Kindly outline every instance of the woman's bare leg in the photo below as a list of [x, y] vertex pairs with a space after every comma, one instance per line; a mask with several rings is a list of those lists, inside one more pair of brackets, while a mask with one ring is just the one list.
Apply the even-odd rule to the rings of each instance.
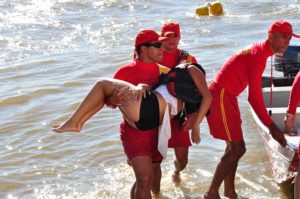
[[84, 123], [90, 118], [97, 112], [102, 109], [104, 105], [104, 101], [106, 97], [111, 96], [114, 90], [123, 87], [128, 86], [127, 84], [123, 84], [123, 82], [117, 80], [111, 79], [99, 79], [93, 87], [83, 101], [76, 110], [73, 114], [68, 120], [61, 124], [55, 125], [52, 126], [52, 130], [59, 133], [68, 131], [75, 132], [79, 132], [81, 129]]

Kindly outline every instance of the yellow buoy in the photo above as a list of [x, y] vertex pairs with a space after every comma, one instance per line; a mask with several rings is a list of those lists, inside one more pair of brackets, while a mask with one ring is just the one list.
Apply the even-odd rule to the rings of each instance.
[[209, 15], [209, 8], [207, 6], [204, 6], [196, 8], [196, 14], [200, 16], [205, 16]]
[[214, 3], [210, 3], [209, 12], [211, 15], [221, 15], [223, 14], [223, 10], [221, 2], [212, 2]]

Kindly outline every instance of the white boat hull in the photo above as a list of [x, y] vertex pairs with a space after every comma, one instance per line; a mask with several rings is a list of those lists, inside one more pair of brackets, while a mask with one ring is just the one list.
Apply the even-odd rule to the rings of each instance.
[[[259, 132], [261, 136], [271, 164], [273, 172], [274, 177], [277, 183], [281, 183], [294, 178], [297, 173], [298, 166], [298, 153], [300, 138], [300, 134], [293, 136], [285, 135], [285, 136], [289, 144], [285, 147], [282, 147], [277, 141], [272, 138], [267, 127], [263, 125], [253, 110], [251, 109], [252, 114], [257, 125]], [[272, 87], [272, 101], [270, 105], [270, 87], [266, 87], [268, 88], [263, 88], [263, 93], [266, 107], [272, 112], [271, 116], [273, 120], [282, 131], [284, 130], [284, 126], [283, 119], [285, 115], [290, 93], [291, 87]], [[296, 128], [299, 128], [300, 132], [300, 108], [297, 109], [296, 124]]]

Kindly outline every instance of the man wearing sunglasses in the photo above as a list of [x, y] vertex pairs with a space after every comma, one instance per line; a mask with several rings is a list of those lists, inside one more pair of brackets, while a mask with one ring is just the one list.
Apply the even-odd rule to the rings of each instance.
[[[158, 194], [160, 191], [161, 171], [160, 164], [163, 158], [157, 149], [158, 139], [158, 127], [150, 130], [140, 131], [131, 127], [124, 119], [120, 126], [120, 135], [124, 151], [128, 157], [128, 162], [132, 167], [135, 174], [136, 180], [131, 189], [131, 198], [147, 199], [151, 198], [151, 189], [154, 194]], [[167, 37], [160, 37], [154, 30], [143, 30], [138, 33], [135, 40], [135, 51], [137, 58], [129, 64], [119, 67], [119, 68], [114, 75], [114, 78], [129, 82], [135, 85], [142, 84], [146, 84], [141, 90], [141, 94], [150, 89], [147, 85], [154, 85], [158, 80], [160, 73], [160, 68], [157, 63], [161, 61], [163, 56], [162, 47], [162, 42], [168, 39]], [[108, 105], [125, 104], [130, 102], [130, 94], [128, 94], [124, 91], [117, 91], [113, 96], [108, 99]]]
[[[180, 64], [181, 63], [197, 63], [196, 58], [189, 54], [187, 51], [179, 49], [178, 47], [181, 36], [180, 31], [180, 24], [173, 22], [167, 22], [163, 24], [161, 31], [161, 36], [168, 37], [169, 39], [163, 43], [163, 58], [160, 64], [167, 67], [171, 69]], [[174, 164], [175, 166], [174, 177], [178, 177], [180, 172], [186, 167], [188, 160], [188, 150], [191, 145], [190, 139], [194, 143], [198, 143], [197, 139], [200, 135], [192, 135], [192, 140], [190, 138], [189, 131], [182, 128], [179, 121], [178, 116], [171, 121], [171, 137], [169, 140], [168, 148], [174, 148], [175, 156]], [[190, 120], [194, 118], [189, 118]]]

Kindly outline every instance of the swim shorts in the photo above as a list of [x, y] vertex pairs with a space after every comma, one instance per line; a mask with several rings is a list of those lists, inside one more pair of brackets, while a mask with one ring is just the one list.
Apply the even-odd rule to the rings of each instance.
[[163, 158], [161, 154], [159, 153], [157, 145], [158, 143], [158, 128], [155, 128], [150, 130], [142, 131], [142, 132], [132, 127], [125, 121], [123, 121], [120, 126], [120, 135], [124, 151], [128, 158], [130, 160], [135, 157], [142, 156], [147, 156], [152, 158], [152, 162], [155, 163], [159, 163], [161, 162]]
[[151, 129], [156, 128], [159, 126], [160, 113], [159, 112], [159, 104], [158, 99], [155, 93], [153, 92], [147, 92], [146, 97], [143, 97], [141, 102], [140, 113], [140, 117], [139, 121], [135, 122], [136, 127], [140, 130], [142, 131]]
[[169, 148], [182, 147], [189, 147], [192, 145], [191, 143], [189, 131], [184, 131], [181, 129], [181, 125], [179, 121], [175, 119], [172, 119], [171, 122], [171, 137], [168, 142], [168, 146]]
[[232, 94], [228, 92], [223, 88], [219, 88], [217, 85], [213, 84], [209, 86], [209, 89], [213, 98], [210, 108], [210, 113], [207, 117], [207, 119], [211, 135], [215, 138], [227, 141], [242, 141], [243, 139], [242, 126], [241, 128], [242, 122], [240, 112], [238, 105], [237, 97]]

